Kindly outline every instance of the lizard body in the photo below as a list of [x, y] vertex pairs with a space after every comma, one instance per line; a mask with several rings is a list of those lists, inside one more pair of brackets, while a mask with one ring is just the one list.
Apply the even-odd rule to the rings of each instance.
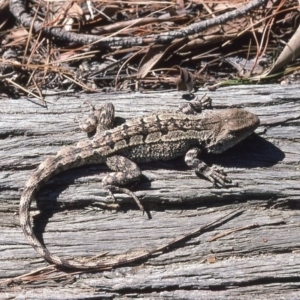
[[56, 155], [48, 158], [35, 170], [27, 182], [22, 194], [20, 204], [20, 224], [27, 239], [32, 246], [45, 260], [59, 266], [80, 269], [103, 269], [109, 267], [117, 266], [140, 259], [144, 255], [128, 258], [121, 258], [113, 262], [102, 261], [81, 263], [64, 259], [50, 253], [37, 239], [31, 227], [29, 211], [31, 202], [35, 194], [45, 182], [56, 174], [68, 169], [87, 164], [95, 164], [104, 163], [116, 173], [107, 174], [101, 182], [113, 198], [113, 192], [123, 192], [133, 197], [139, 207], [143, 210], [143, 206], [131, 191], [121, 186], [140, 180], [141, 172], [136, 163], [141, 162], [149, 162], [159, 160], [169, 160], [185, 154], [185, 162], [198, 173], [202, 174], [213, 183], [222, 186], [230, 182], [222, 171], [208, 166], [196, 156], [203, 150], [213, 153], [221, 153], [249, 135], [259, 126], [259, 119], [251, 113], [237, 108], [218, 111], [206, 111], [202, 113], [197, 113], [200, 109], [201, 104], [197, 99], [175, 111], [157, 111], [144, 116], [134, 118], [117, 127], [113, 128], [114, 108], [112, 104], [108, 104], [102, 107], [93, 115], [92, 120], [80, 126], [86, 131], [92, 131], [96, 125], [103, 131], [96, 135], [93, 140], [80, 142], [75, 146], [62, 148]]

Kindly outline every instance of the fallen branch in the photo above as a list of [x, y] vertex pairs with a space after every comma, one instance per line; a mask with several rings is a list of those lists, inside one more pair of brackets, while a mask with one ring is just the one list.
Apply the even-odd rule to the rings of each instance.
[[157, 34], [148, 35], [144, 37], [104, 37], [93, 35], [78, 34], [73, 32], [69, 32], [61, 28], [55, 28], [45, 27], [43, 23], [34, 19], [31, 15], [27, 13], [24, 3], [24, 0], [10, 0], [10, 11], [21, 23], [24, 27], [28, 27], [32, 26], [36, 32], [42, 31], [42, 32], [59, 39], [71, 42], [75, 42], [81, 44], [89, 44], [91, 43], [107, 47], [111, 47], [115, 46], [124, 47], [139, 46], [147, 44], [162, 44], [169, 43], [178, 38], [184, 38], [191, 39], [192, 35], [198, 34], [209, 28], [219, 25], [240, 17], [258, 7], [267, 3], [267, 0], [254, 0], [236, 9], [236, 10], [225, 13], [212, 19], [202, 21], [191, 25], [179, 30]]

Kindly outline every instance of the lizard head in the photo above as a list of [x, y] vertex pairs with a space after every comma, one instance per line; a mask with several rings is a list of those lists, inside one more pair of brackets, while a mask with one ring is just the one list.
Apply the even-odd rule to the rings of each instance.
[[260, 123], [259, 118], [255, 115], [249, 112], [239, 109], [235, 108], [233, 109], [224, 110], [218, 113], [220, 124], [216, 134], [215, 138], [211, 140], [207, 146], [208, 152], [215, 153], [220, 153], [235, 145], [248, 136], [258, 127]]

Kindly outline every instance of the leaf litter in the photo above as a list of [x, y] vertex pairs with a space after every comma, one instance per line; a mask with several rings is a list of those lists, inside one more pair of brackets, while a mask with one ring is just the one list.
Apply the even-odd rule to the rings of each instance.
[[7, 0], [0, 4], [0, 28], [1, 32], [0, 65], [1, 91], [2, 95], [25, 95], [43, 100], [46, 95], [56, 93], [72, 93], [82, 91], [138, 91], [142, 92], [163, 91], [173, 89], [186, 90], [190, 93], [203, 86], [210, 88], [231, 84], [262, 82], [289, 82], [298, 80], [300, 47], [299, 30], [300, 17], [298, 1], [270, 1], [262, 0], [242, 1], [199, 0], [189, 1], [178, 0], [166, 1], [140, 1], [136, 0], [120, 1], [105, 0], [101, 1], [29, 1], [27, 6], [20, 0], [11, 0], [9, 6]]

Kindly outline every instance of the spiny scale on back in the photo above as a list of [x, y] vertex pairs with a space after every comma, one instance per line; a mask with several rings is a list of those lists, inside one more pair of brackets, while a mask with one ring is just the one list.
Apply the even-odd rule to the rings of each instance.
[[[196, 113], [203, 104], [197, 99], [180, 108], [184, 112], [176, 111], [159, 111], [143, 116], [131, 119], [124, 124], [112, 129], [104, 130], [113, 126], [114, 109], [111, 103], [94, 112], [100, 122], [98, 126], [103, 131], [96, 135], [93, 140], [80, 142], [75, 146], [62, 148], [56, 156], [47, 158], [34, 172], [26, 184], [20, 200], [20, 223], [24, 233], [30, 244], [48, 261], [60, 266], [79, 269], [101, 269], [121, 265], [147, 256], [147, 251], [140, 255], [117, 259], [112, 262], [106, 261], [81, 263], [62, 259], [50, 253], [38, 240], [34, 234], [31, 227], [29, 211], [31, 201], [39, 187], [52, 176], [62, 171], [85, 164], [105, 163], [116, 173], [110, 173], [101, 181], [113, 198], [113, 192], [120, 192], [128, 194], [134, 199], [141, 209], [144, 209], [136, 196], [129, 190], [117, 186], [131, 183], [140, 179], [141, 171], [134, 162], [147, 162], [161, 159], [168, 160], [185, 154], [185, 161], [189, 166], [215, 184], [224, 185], [230, 182], [222, 171], [208, 166], [197, 157], [201, 149], [215, 153], [221, 153], [252, 133], [259, 124], [259, 119], [251, 113], [238, 109], [232, 109], [215, 112], [211, 111], [199, 114]], [[92, 117], [87, 126], [82, 126], [90, 131], [95, 118]], [[206, 98], [202, 103], [208, 103]]]
[[[187, 115], [180, 112], [168, 111], [158, 111], [142, 117], [134, 118], [115, 128], [104, 132], [102, 137], [95, 139], [92, 143], [93, 149], [98, 149], [101, 154], [105, 156], [111, 155], [117, 152], [134, 146], [143, 145], [148, 145], [156, 143], [161, 143], [176, 142], [181, 140], [198, 139], [202, 139], [207, 134], [207, 130], [211, 131], [213, 129], [214, 123], [218, 126], [218, 122], [212, 122], [209, 118], [205, 118], [205, 114], [201, 115]], [[170, 156], [174, 153], [167, 153]], [[140, 157], [141, 161], [144, 157]]]

